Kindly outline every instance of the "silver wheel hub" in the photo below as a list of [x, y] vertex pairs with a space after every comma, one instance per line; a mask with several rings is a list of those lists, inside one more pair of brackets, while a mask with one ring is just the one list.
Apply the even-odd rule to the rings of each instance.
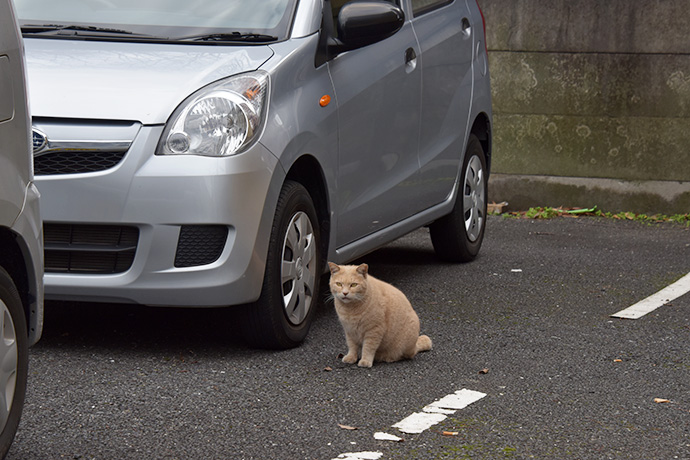
[[298, 279], [302, 279], [304, 270], [303, 264], [301, 258], [298, 258], [295, 264], [296, 271], [296, 275]]
[[485, 175], [480, 159], [475, 155], [469, 161], [464, 175], [463, 198], [463, 211], [465, 227], [468, 238], [471, 242], [476, 241], [479, 237], [485, 221], [485, 204], [486, 200], [485, 191]]
[[283, 305], [287, 319], [294, 325], [302, 323], [310, 311], [312, 304], [316, 279], [316, 241], [312, 224], [307, 214], [303, 212], [298, 212], [291, 219], [286, 232], [282, 251], [281, 282]]

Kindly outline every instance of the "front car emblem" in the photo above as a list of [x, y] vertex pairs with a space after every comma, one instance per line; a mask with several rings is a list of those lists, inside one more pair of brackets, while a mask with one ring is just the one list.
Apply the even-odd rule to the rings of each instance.
[[32, 135], [33, 151], [34, 155], [41, 152], [46, 149], [48, 145], [48, 141], [47, 137], [44, 133], [34, 127], [32, 130]]

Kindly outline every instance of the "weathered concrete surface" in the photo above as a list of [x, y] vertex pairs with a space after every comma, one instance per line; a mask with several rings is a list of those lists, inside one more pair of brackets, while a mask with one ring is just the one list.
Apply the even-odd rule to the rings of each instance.
[[495, 51], [490, 54], [491, 79], [494, 110], [500, 113], [517, 114], [521, 113], [621, 117], [690, 118], [690, 55], [576, 54], [552, 53], [501, 52]]
[[685, 0], [479, 0], [487, 23], [487, 42], [492, 50], [528, 51], [554, 51], [580, 53], [687, 54], [690, 49], [690, 35], [686, 32], [690, 21], [690, 10]]
[[685, 181], [690, 179], [690, 119], [676, 118], [606, 117], [517, 114], [499, 114], [494, 115], [494, 154], [492, 166], [493, 172], [511, 174], [528, 174], [620, 179], [636, 181], [651, 180]]
[[[608, 211], [656, 212], [690, 213], [687, 189], [690, 185], [690, 36], [687, 32], [690, 16], [686, 0], [658, 0], [654, 2], [639, 0], [479, 0], [486, 18], [494, 110], [494, 153], [490, 200], [511, 202], [511, 206], [554, 205], [574, 206], [574, 200], [588, 206], [598, 203]], [[621, 182], [627, 186], [611, 188], [612, 184]]]

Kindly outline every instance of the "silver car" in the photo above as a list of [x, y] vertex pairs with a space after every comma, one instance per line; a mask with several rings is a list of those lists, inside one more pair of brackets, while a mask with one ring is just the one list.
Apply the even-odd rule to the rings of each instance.
[[0, 0], [0, 336], [0, 457], [4, 458], [10, 448], [22, 414], [26, 390], [28, 365], [28, 348], [41, 338], [43, 321], [43, 256], [42, 231], [38, 191], [34, 183], [31, 148], [31, 126], [28, 106], [24, 62], [24, 52], [11, 0]]
[[304, 339], [312, 321], [326, 260], [344, 264], [418, 228], [429, 224], [434, 247], [443, 260], [462, 261], [474, 259], [481, 245], [486, 221], [487, 182], [491, 156], [491, 100], [483, 18], [476, 0], [325, 1], [321, 0], [200, 0], [90, 0], [86, 1], [16, 0], [26, 45], [33, 116], [35, 168], [45, 219], [46, 298], [101, 302], [125, 302], [149, 305], [213, 307], [239, 305], [249, 343], [270, 348], [294, 347]]

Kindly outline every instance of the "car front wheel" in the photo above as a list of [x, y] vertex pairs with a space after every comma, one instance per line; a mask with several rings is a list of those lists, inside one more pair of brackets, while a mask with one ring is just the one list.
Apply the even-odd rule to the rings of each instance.
[[474, 135], [470, 135], [466, 152], [461, 171], [461, 180], [453, 209], [450, 214], [434, 222], [430, 227], [430, 234], [435, 252], [443, 260], [454, 262], [468, 262], [474, 260], [479, 252], [483, 239], [486, 222], [487, 208], [488, 179], [485, 155], [479, 139]]
[[11, 445], [18, 426], [22, 411], [25, 397], [28, 366], [28, 349], [26, 323], [20, 298], [12, 279], [4, 269], [0, 266], [0, 332], [2, 336], [0, 342], [0, 458], [4, 458]]
[[272, 228], [261, 295], [258, 301], [245, 307], [244, 335], [247, 341], [253, 346], [272, 349], [285, 349], [297, 346], [304, 340], [312, 323], [318, 298], [319, 286], [321, 272], [320, 229], [313, 201], [307, 190], [299, 183], [292, 181], [286, 181], [280, 194]]

